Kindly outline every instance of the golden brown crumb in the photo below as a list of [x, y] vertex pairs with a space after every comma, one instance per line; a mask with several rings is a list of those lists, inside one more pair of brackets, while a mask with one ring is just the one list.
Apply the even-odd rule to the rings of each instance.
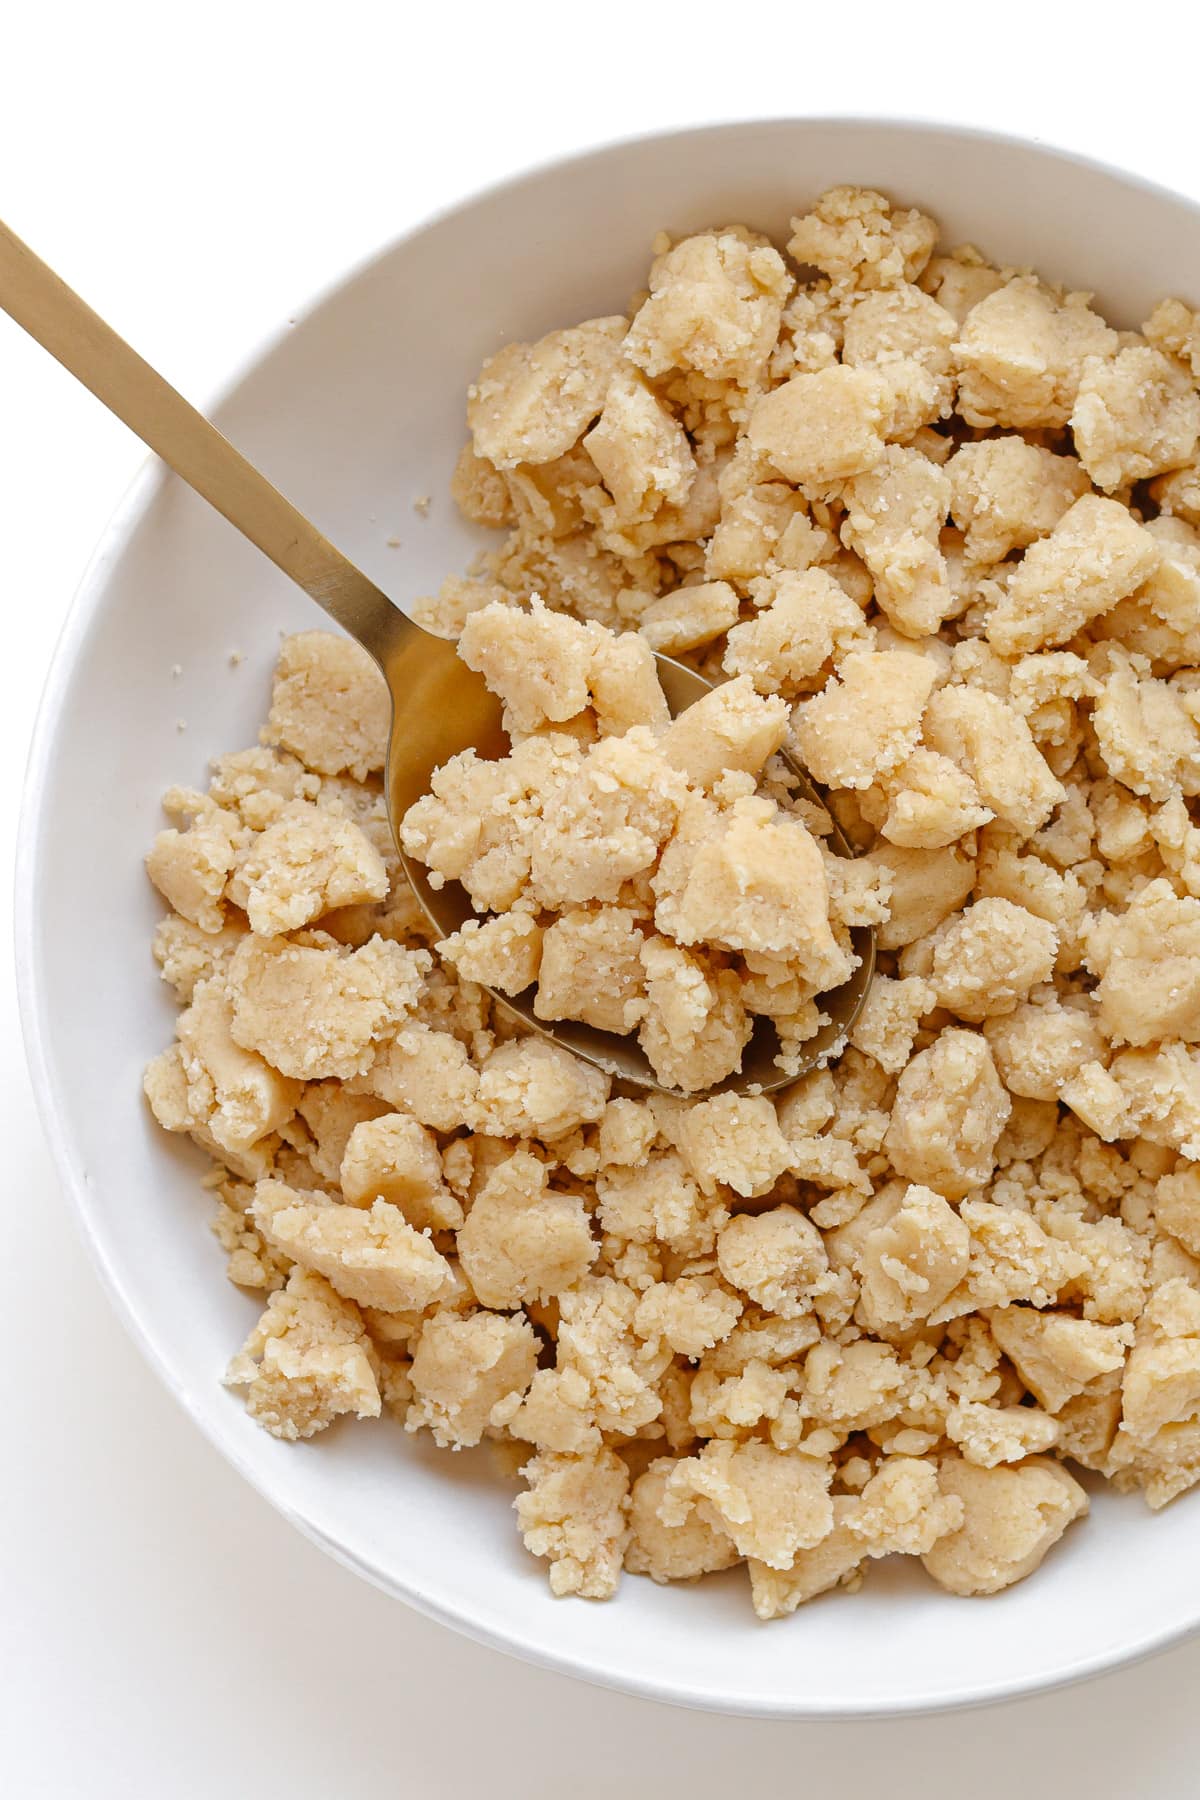
[[886, 1141], [888, 1154], [896, 1172], [910, 1180], [923, 1183], [955, 1201], [987, 1182], [993, 1170], [995, 1146], [1010, 1111], [1010, 1101], [1000, 1081], [986, 1040], [979, 1034], [959, 1029], [946, 1029], [930, 1047], [913, 1058], [900, 1077]]
[[959, 370], [958, 412], [970, 425], [982, 428], [1000, 426], [1018, 430], [1057, 428], [1068, 424], [1088, 357], [1111, 355], [1117, 348], [1117, 335], [1086, 305], [1086, 296], [1071, 294], [1061, 301], [1032, 276], [1018, 276], [980, 299], [964, 318], [955, 352]]
[[434, 1136], [415, 1119], [403, 1113], [386, 1113], [379, 1117], [365, 1119], [354, 1125], [347, 1138], [338, 1173], [342, 1194], [348, 1205], [363, 1207], [381, 1199], [394, 1206], [417, 1231], [457, 1229], [463, 1222], [462, 1205], [445, 1181], [443, 1163]]
[[433, 1313], [422, 1327], [409, 1374], [414, 1397], [406, 1418], [406, 1430], [430, 1429], [437, 1444], [467, 1448], [479, 1442], [486, 1430], [501, 1428], [514, 1413], [533, 1376], [537, 1359], [537, 1340], [525, 1316], [506, 1316], [480, 1310], [466, 1314], [444, 1309]]
[[571, 447], [602, 408], [604, 396], [619, 357], [627, 322], [618, 316], [595, 319], [575, 328], [551, 333], [533, 345], [513, 342], [495, 355], [484, 366], [470, 393], [468, 415], [476, 456], [502, 470], [524, 463], [540, 464], [552, 461]]
[[917, 448], [890, 445], [875, 464], [846, 483], [843, 496], [847, 511], [842, 538], [858, 554], [873, 578], [875, 598], [888, 621], [906, 637], [919, 637], [935, 632], [956, 604], [940, 536], [951, 504], [951, 485], [944, 470]]
[[306, 800], [293, 801], [268, 828], [259, 833], [238, 861], [225, 887], [230, 899], [247, 913], [252, 930], [264, 936], [278, 936], [297, 929], [338, 908], [385, 899], [389, 884], [385, 862], [364, 832], [350, 820]]
[[1089, 965], [1100, 978], [1096, 991], [1101, 1029], [1112, 1042], [1144, 1045], [1164, 1039], [1181, 1038], [1192, 1043], [1200, 1038], [1200, 901], [1176, 894], [1169, 881], [1159, 878], [1140, 889], [1121, 916], [1103, 915], [1089, 943]]
[[665, 756], [672, 767], [682, 772], [693, 787], [710, 788], [732, 771], [756, 776], [784, 740], [787, 724], [787, 708], [778, 698], [761, 698], [752, 692], [749, 682], [740, 676], [699, 699], [671, 724], [663, 740]]
[[353, 1303], [340, 1297], [320, 1275], [296, 1266], [282, 1291], [271, 1296], [267, 1309], [227, 1371], [226, 1384], [243, 1391], [249, 1413], [276, 1436], [293, 1440], [313, 1435], [340, 1414], [352, 1412], [361, 1418], [379, 1416], [381, 1401], [360, 1313]]
[[629, 1483], [626, 1465], [611, 1450], [601, 1449], [585, 1455], [566, 1455], [544, 1450], [525, 1464], [523, 1475], [528, 1486], [515, 1503], [520, 1530], [529, 1550], [550, 1562], [550, 1586], [555, 1595], [574, 1594], [593, 1599], [607, 1599], [616, 1589], [628, 1539]]
[[936, 222], [914, 209], [896, 209], [878, 191], [841, 185], [825, 192], [810, 213], [791, 219], [792, 236], [786, 248], [798, 264], [812, 264], [838, 285], [857, 290], [884, 289], [915, 280], [927, 264], [937, 241]]
[[337, 775], [346, 770], [358, 781], [383, 768], [391, 706], [372, 659], [357, 644], [316, 630], [283, 640], [264, 742], [279, 745], [320, 775]]
[[812, 1456], [782, 1451], [752, 1439], [741, 1445], [724, 1439], [710, 1441], [696, 1456], [679, 1459], [666, 1482], [658, 1515], [669, 1525], [685, 1525], [694, 1507], [706, 1521], [728, 1534], [738, 1552], [776, 1568], [788, 1569], [797, 1551], [814, 1547], [829, 1532], [833, 1513], [828, 1495], [833, 1466]]
[[941, 688], [931, 696], [925, 719], [926, 742], [969, 775], [981, 800], [997, 818], [1025, 837], [1044, 825], [1065, 794], [1035, 743], [1023, 717], [1004, 699], [982, 688], [955, 685]]
[[946, 465], [951, 484], [951, 516], [965, 535], [964, 548], [973, 563], [999, 563], [1015, 548], [1024, 548], [1053, 530], [1074, 502], [1088, 491], [1087, 473], [1072, 459], [1026, 441], [1017, 434], [964, 443]]
[[674, 1130], [682, 1155], [702, 1191], [712, 1193], [723, 1183], [744, 1198], [767, 1192], [792, 1160], [789, 1143], [780, 1130], [774, 1104], [764, 1097], [723, 1094], [690, 1106], [678, 1116]]
[[738, 596], [728, 582], [718, 580], [693, 584], [667, 593], [645, 605], [638, 614], [638, 629], [655, 652], [677, 657], [682, 653], [700, 648], [722, 637], [737, 622], [739, 610]]
[[1049, 535], [1032, 544], [988, 621], [988, 640], [1007, 657], [1067, 642], [1086, 624], [1135, 591], [1152, 572], [1161, 555], [1153, 539], [1119, 502], [1084, 494], [1062, 516]]
[[530, 1300], [548, 1300], [574, 1285], [594, 1262], [597, 1251], [581, 1201], [574, 1195], [556, 1192], [550, 1187], [547, 1167], [526, 1151], [517, 1151], [490, 1176], [475, 1198], [470, 1212], [457, 1237], [464, 1271], [483, 1304], [510, 1310]]
[[901, 765], [917, 746], [923, 713], [934, 682], [934, 670], [927, 658], [902, 652], [854, 652], [842, 659], [837, 676], [818, 697], [801, 705], [796, 716], [795, 737], [801, 760], [816, 779], [833, 788], [863, 789]]
[[963, 1019], [973, 1022], [1012, 1012], [1031, 989], [1047, 981], [1053, 972], [1059, 940], [1053, 926], [1027, 909], [1001, 897], [985, 896], [965, 911], [943, 922], [927, 941], [933, 954], [929, 974], [939, 1004]]
[[1136, 1478], [1152, 1506], [1161, 1507], [1200, 1476], [1200, 1438], [1195, 1415], [1200, 1388], [1200, 1295], [1184, 1277], [1164, 1281], [1151, 1298], [1141, 1318], [1123, 1376], [1121, 1423], [1112, 1447], [1110, 1463], [1124, 1486]]
[[649, 1574], [657, 1582], [693, 1581], [703, 1574], [729, 1567], [741, 1559], [729, 1535], [694, 1508], [681, 1523], [667, 1525], [659, 1514], [675, 1462], [670, 1456], [656, 1459], [632, 1485], [630, 1512], [630, 1539], [625, 1558], [625, 1567], [632, 1572]]
[[470, 919], [453, 935], [437, 944], [438, 955], [454, 966], [461, 977], [513, 995], [521, 993], [537, 979], [544, 951], [544, 933], [530, 913], [509, 911], [485, 922]]
[[782, 304], [793, 282], [777, 250], [740, 228], [687, 237], [657, 257], [649, 275], [650, 294], [636, 314], [624, 346], [627, 356], [653, 379], [678, 369], [711, 381], [727, 380], [748, 389], [758, 382], [779, 330]]
[[222, 980], [215, 978], [197, 984], [190, 1005], [177, 1022], [178, 1044], [150, 1064], [145, 1077], [146, 1094], [158, 1120], [167, 1130], [191, 1132], [207, 1147], [224, 1154], [237, 1174], [260, 1174], [248, 1156], [292, 1117], [300, 1092], [299, 1084], [254, 1051], [236, 1041], [233, 1029], [235, 1014]]
[[345, 952], [339, 944], [297, 945], [285, 938], [251, 935], [242, 940], [229, 965], [228, 993], [232, 1008], [231, 1034], [237, 1043], [264, 1056], [282, 1074], [304, 1079], [345, 1078], [366, 1073], [379, 1045], [386, 1042], [408, 1018], [416, 1002], [428, 957], [376, 936], [360, 950]]
[[1108, 492], [1190, 463], [1200, 436], [1200, 398], [1187, 370], [1150, 346], [1130, 346], [1111, 358], [1093, 357], [1086, 361], [1070, 424], [1080, 460], [1095, 485]]
[[894, 1213], [864, 1236], [857, 1265], [861, 1288], [857, 1316], [867, 1329], [884, 1334], [909, 1328], [930, 1316], [966, 1275], [969, 1264], [970, 1239], [968, 1229], [943, 1196], [915, 1183], [905, 1190]]
[[1012, 1468], [983, 1469], [957, 1457], [948, 1457], [940, 1464], [938, 1480], [943, 1493], [962, 1500], [965, 1521], [956, 1531], [945, 1536], [922, 1555], [923, 1564], [940, 1586], [961, 1595], [993, 1593], [1032, 1573], [1071, 1522], [1088, 1511], [1087, 1494], [1059, 1463], [1037, 1456]]
[[762, 1309], [783, 1319], [806, 1315], [828, 1265], [819, 1229], [802, 1213], [788, 1205], [755, 1215], [738, 1215], [720, 1232], [716, 1257], [722, 1274], [732, 1286], [747, 1294]]
[[397, 1208], [378, 1198], [368, 1207], [343, 1206], [328, 1202], [325, 1196], [298, 1192], [275, 1180], [259, 1183], [252, 1213], [265, 1238], [292, 1260], [325, 1276], [338, 1293], [363, 1305], [391, 1312], [420, 1312], [450, 1292], [452, 1279], [449, 1265], [425, 1236], [408, 1224]]
[[241, 835], [239, 820], [211, 799], [189, 790], [171, 789], [164, 798], [164, 810], [187, 826], [182, 832], [174, 825], [158, 834], [146, 858], [147, 873], [177, 914], [211, 936], [220, 933], [226, 921], [222, 902], [228, 877], [237, 859], [238, 842]]
[[755, 595], [761, 609], [751, 618], [736, 625], [731, 617], [724, 667], [732, 675], [747, 675], [760, 694], [802, 692], [815, 682], [828, 661], [838, 662], [849, 650], [870, 648], [873, 636], [861, 610], [833, 577], [820, 567], [796, 571], [782, 571]]
[[875, 467], [885, 452], [883, 432], [887, 412], [885, 383], [875, 371], [839, 366], [795, 374], [782, 386], [758, 402], [751, 417], [748, 434], [750, 446], [761, 454], [777, 475], [801, 488], [818, 492]]
[[644, 1013], [645, 973], [641, 958], [644, 935], [635, 916], [621, 907], [595, 908], [565, 911], [544, 933], [534, 1009], [538, 1017], [551, 1020], [572, 1018], [615, 1033], [628, 1033], [636, 1027]]

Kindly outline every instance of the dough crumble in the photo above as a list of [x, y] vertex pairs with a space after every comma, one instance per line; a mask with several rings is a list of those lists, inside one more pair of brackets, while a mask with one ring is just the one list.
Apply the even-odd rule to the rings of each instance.
[[[389, 699], [367, 654], [337, 635], [308, 630], [284, 640], [260, 744], [217, 758], [207, 792], [171, 787], [146, 868], [168, 907], [152, 948], [179, 1008], [175, 1037], [144, 1075], [154, 1118], [203, 1149], [227, 1273], [263, 1310], [224, 1377], [260, 1426], [288, 1440], [384, 1415], [450, 1451], [499, 1444], [521, 1474], [515, 1523], [557, 1594], [606, 1599], [628, 1571], [667, 1584], [740, 1567], [757, 1617], [774, 1620], [901, 1554], [952, 1595], [990, 1595], [1029, 1575], [1088, 1511], [1081, 1469], [1164, 1506], [1200, 1480], [1200, 818], [1200, 326], [1183, 300], [1163, 300], [1138, 332], [1113, 329], [1087, 296], [939, 242], [935, 222], [868, 189], [836, 187], [796, 217], [782, 247], [737, 224], [657, 242], [644, 293], [629, 308], [499, 349], [473, 383], [452, 498], [496, 546], [413, 608], [501, 697], [511, 750], [498, 762], [455, 756], [403, 821], [404, 851], [468, 893], [476, 917], [437, 943], [402, 876], [383, 801]], [[847, 1045], [775, 1096], [711, 1090], [736, 1070], [757, 1019], [771, 1021], [786, 1073], [822, 1024], [822, 999], [851, 974], [855, 926], [875, 929], [879, 970]], [[636, 1038], [668, 1092], [635, 1093], [510, 1020], [485, 991], [531, 995], [537, 1015]], [[681, 657], [717, 685], [673, 720], [655, 670], [655, 651]], [[812, 772], [857, 857], [832, 853], [827, 819], [794, 792], [782, 748]]]

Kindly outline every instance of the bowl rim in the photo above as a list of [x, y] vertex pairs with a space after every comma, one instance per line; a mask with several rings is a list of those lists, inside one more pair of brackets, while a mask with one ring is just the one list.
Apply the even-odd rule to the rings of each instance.
[[[65, 1105], [51, 1078], [50, 1027], [41, 970], [43, 948], [37, 910], [44, 818], [41, 804], [61, 714], [82, 643], [104, 599], [108, 578], [160, 489], [173, 477], [149, 452], [121, 496], [82, 572], [56, 639], [39, 701], [23, 777], [15, 853], [13, 934], [19, 1019], [39, 1121], [75, 1227], [116, 1315], [150, 1369], [211, 1446], [277, 1512], [312, 1543], [375, 1587], [468, 1638], [529, 1664], [641, 1699], [724, 1715], [803, 1721], [894, 1719], [995, 1705], [1072, 1686], [1168, 1650], [1200, 1633], [1200, 1618], [1148, 1632], [1125, 1646], [1085, 1654], [1053, 1673], [950, 1688], [933, 1699], [861, 1702], [851, 1693], [834, 1702], [778, 1701], [744, 1694], [718, 1699], [668, 1680], [628, 1677], [597, 1668], [580, 1654], [551, 1650], [519, 1628], [505, 1633], [480, 1622], [466, 1606], [449, 1604], [425, 1587], [398, 1579], [356, 1556], [257, 1475], [200, 1411], [186, 1385], [159, 1359], [107, 1247], [89, 1198], [89, 1184]], [[567, 155], [546, 154], [419, 216], [405, 230], [383, 241], [316, 288], [288, 314], [288, 321], [262, 334], [209, 396], [202, 410], [216, 418], [256, 369], [301, 324], [420, 234], [470, 208], [550, 172], [668, 140], [791, 126], [846, 130], [884, 129], [1027, 150], [1185, 207], [1200, 217], [1200, 200], [1162, 183], [1061, 143], [923, 113], [858, 113], [850, 110], [680, 123], [591, 142]]]

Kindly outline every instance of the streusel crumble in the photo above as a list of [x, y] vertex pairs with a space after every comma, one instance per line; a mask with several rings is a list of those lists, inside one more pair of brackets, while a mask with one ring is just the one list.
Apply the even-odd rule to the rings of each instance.
[[[473, 385], [453, 496], [468, 518], [504, 533], [496, 549], [415, 608], [503, 697], [512, 749], [500, 762], [457, 756], [406, 818], [404, 848], [471, 894], [478, 919], [436, 944], [400, 873], [382, 801], [387, 696], [365, 653], [321, 631], [286, 640], [260, 746], [218, 758], [208, 792], [173, 789], [147, 866], [169, 906], [154, 952], [181, 1005], [176, 1041], [146, 1071], [154, 1116], [207, 1151], [229, 1277], [266, 1305], [226, 1378], [265, 1428], [290, 1440], [385, 1411], [451, 1449], [502, 1439], [524, 1460], [517, 1524], [557, 1593], [607, 1598], [626, 1569], [667, 1583], [746, 1563], [755, 1611], [771, 1619], [901, 1553], [953, 1594], [990, 1594], [1028, 1575], [1088, 1505], [1074, 1466], [1165, 1504], [1200, 1479], [1200, 824], [1200, 322], [1180, 300], [1160, 303], [1140, 332], [1113, 329], [1083, 295], [965, 248], [940, 253], [934, 221], [864, 189], [834, 188], [795, 221], [783, 250], [742, 225], [657, 241], [646, 289], [629, 310], [500, 349]], [[849, 973], [853, 926], [875, 927], [880, 968], [848, 1045], [776, 1097], [709, 1091], [736, 1067], [756, 1017], [773, 1020], [785, 1059], [819, 1028], [821, 997]], [[500, 1015], [482, 988], [535, 993], [537, 1014], [636, 1035], [670, 1094], [637, 1095]], [[654, 673], [653, 651], [686, 657], [720, 686], [673, 722]], [[830, 855], [827, 822], [792, 796], [781, 746], [820, 781], [858, 859]]]

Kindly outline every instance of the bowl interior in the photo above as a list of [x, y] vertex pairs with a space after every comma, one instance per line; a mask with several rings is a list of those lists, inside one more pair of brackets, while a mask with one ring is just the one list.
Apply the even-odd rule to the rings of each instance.
[[[279, 1508], [350, 1565], [438, 1617], [505, 1648], [633, 1691], [711, 1708], [801, 1716], [901, 1710], [989, 1698], [1085, 1673], [1188, 1630], [1200, 1616], [1200, 1559], [1193, 1547], [1198, 1502], [1186, 1500], [1154, 1519], [1139, 1501], [1103, 1493], [1031, 1583], [971, 1605], [936, 1591], [914, 1567], [878, 1565], [859, 1596], [829, 1595], [769, 1629], [755, 1623], [739, 1572], [686, 1589], [629, 1580], [609, 1606], [552, 1601], [540, 1567], [522, 1552], [509, 1506], [513, 1490], [485, 1453], [448, 1457], [390, 1423], [340, 1425], [307, 1446], [282, 1446], [253, 1425], [219, 1378], [259, 1308], [225, 1283], [198, 1180], [202, 1159], [155, 1129], [139, 1098], [142, 1064], [172, 1037], [173, 1008], [149, 957], [158, 906], [140, 867], [170, 781], [203, 783], [209, 756], [254, 741], [279, 633], [323, 622], [313, 606], [176, 480], [147, 475], [114, 525], [77, 602], [56, 661], [32, 767], [23, 858], [22, 975], [34, 1072], [57, 1157], [103, 1270], [146, 1352], [207, 1434]], [[644, 278], [653, 233], [737, 220], [785, 236], [788, 217], [833, 182], [868, 182], [937, 213], [949, 245], [970, 238], [995, 256], [1090, 290], [1117, 324], [1136, 325], [1160, 294], [1193, 292], [1200, 260], [1200, 214], [1184, 201], [1104, 169], [1031, 146], [936, 127], [798, 120], [692, 131], [613, 148], [539, 172], [473, 201], [402, 242], [339, 288], [253, 366], [216, 413], [224, 429], [400, 602], [468, 563], [478, 536], [454, 515], [446, 485], [463, 436], [463, 390], [484, 356], [506, 339], [621, 308]]]

